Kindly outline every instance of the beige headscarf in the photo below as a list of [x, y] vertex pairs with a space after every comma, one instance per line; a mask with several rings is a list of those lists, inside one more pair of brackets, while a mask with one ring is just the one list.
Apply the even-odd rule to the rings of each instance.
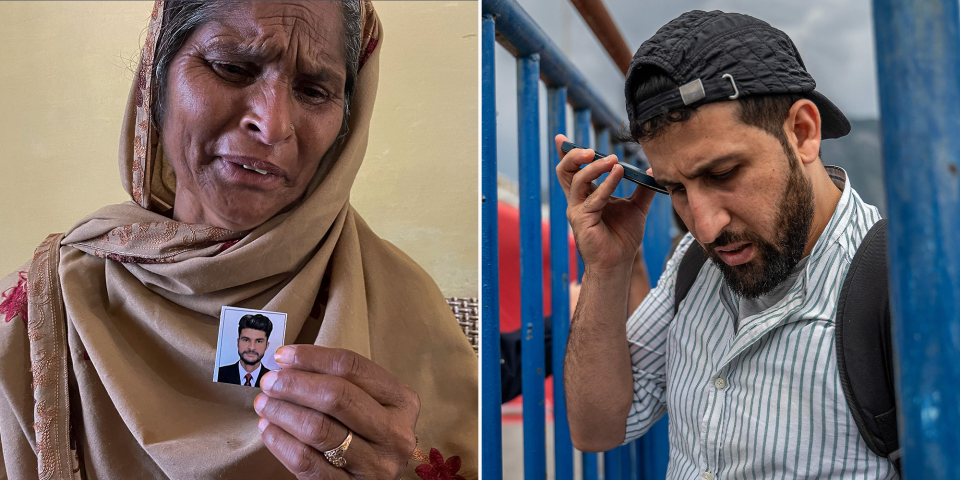
[[102, 208], [63, 235], [52, 235], [38, 249], [28, 271], [11, 274], [0, 285], [4, 292], [0, 310], [6, 321], [0, 325], [0, 442], [3, 466], [9, 478], [286, 478], [291, 476], [261, 443], [252, 402], [259, 389], [212, 383], [221, 305], [286, 312], [288, 319], [284, 343], [308, 343], [352, 349], [381, 365], [418, 393], [422, 403], [417, 429], [420, 448], [432, 455], [411, 461], [403, 478], [429, 477], [462, 461], [458, 474], [471, 479], [477, 476], [477, 359], [434, 282], [406, 255], [374, 234], [349, 204], [349, 192], [364, 156], [378, 80], [381, 27], [370, 3], [364, 3], [363, 54], [349, 121], [349, 133], [334, 162], [315, 177], [302, 204], [245, 234], [208, 226], [179, 223], [163, 215], [175, 199], [175, 179], [149, 120], [153, 55], [163, 16], [163, 2], [157, 1], [123, 124], [119, 157], [123, 182], [134, 201]]

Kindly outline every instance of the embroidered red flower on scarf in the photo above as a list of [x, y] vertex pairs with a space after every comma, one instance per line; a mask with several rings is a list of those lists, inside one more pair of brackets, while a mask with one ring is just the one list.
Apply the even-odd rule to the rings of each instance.
[[2, 301], [0, 301], [0, 315], [5, 316], [5, 323], [18, 316], [22, 317], [21, 318], [25, 325], [27, 321], [27, 314], [28, 302], [26, 290], [26, 272], [19, 272], [19, 279], [17, 285], [2, 293]]
[[441, 453], [436, 448], [431, 448], [429, 456], [430, 460], [430, 464], [423, 464], [415, 468], [415, 471], [420, 478], [424, 480], [466, 480], [463, 476], [455, 474], [459, 471], [461, 464], [461, 460], [459, 456], [452, 456], [445, 462]]

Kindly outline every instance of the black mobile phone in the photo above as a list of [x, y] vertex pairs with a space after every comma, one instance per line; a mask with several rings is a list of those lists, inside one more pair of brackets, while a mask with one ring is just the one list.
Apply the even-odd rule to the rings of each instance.
[[[660, 193], [668, 194], [667, 190], [653, 178], [638, 168], [621, 161], [617, 162], [624, 168], [624, 179], [645, 187]], [[564, 142], [561, 146], [561, 151], [567, 153], [574, 149], [583, 148], [570, 142]], [[594, 160], [597, 160], [609, 156], [598, 152], [595, 152]]]

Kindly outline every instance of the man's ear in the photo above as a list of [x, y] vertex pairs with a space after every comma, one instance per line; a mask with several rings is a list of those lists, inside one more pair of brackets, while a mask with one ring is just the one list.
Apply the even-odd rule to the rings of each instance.
[[785, 121], [784, 128], [788, 140], [795, 149], [801, 162], [805, 164], [810, 164], [819, 158], [821, 139], [821, 118], [818, 109], [814, 103], [807, 99], [801, 99], [793, 104]]

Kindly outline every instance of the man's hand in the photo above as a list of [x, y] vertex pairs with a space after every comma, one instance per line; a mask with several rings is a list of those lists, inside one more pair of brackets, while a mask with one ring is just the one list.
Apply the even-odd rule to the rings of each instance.
[[[395, 479], [400, 477], [416, 445], [415, 431], [420, 405], [418, 394], [371, 360], [349, 350], [329, 348], [312, 345], [282, 346], [277, 352], [277, 363], [283, 368], [279, 371], [266, 373], [260, 382], [264, 392], [255, 399], [255, 409], [262, 418], [259, 425], [264, 444], [297, 478], [352, 479]], [[354, 435], [344, 457], [346, 461], [344, 468], [337, 468], [327, 461], [322, 452], [337, 448], [347, 438], [348, 430]]]
[[[631, 362], [626, 335], [626, 320], [635, 258], [642, 255], [639, 251], [645, 227], [646, 218], [655, 193], [645, 188], [637, 188], [629, 198], [623, 199], [611, 196], [624, 174], [614, 155], [593, 162], [594, 152], [588, 149], [576, 149], [562, 156], [556, 171], [568, 202], [567, 215], [586, 268], [566, 347], [564, 376], [570, 431], [574, 446], [583, 451], [605, 451], [620, 444], [625, 436], [626, 422], [633, 397], [633, 383]], [[591, 183], [606, 171], [610, 173], [598, 188]], [[559, 134], [555, 139], [558, 149], [567, 138]]]
[[[564, 155], [560, 148], [563, 142], [568, 140], [564, 135], [557, 135], [555, 139], [561, 160], [556, 169], [559, 181], [568, 201], [567, 217], [572, 227], [575, 239], [586, 268], [603, 271], [615, 268], [629, 268], [636, 254], [643, 238], [646, 220], [655, 192], [645, 188], [637, 188], [629, 198], [622, 199], [611, 196], [625, 174], [615, 155], [594, 161], [594, 151], [590, 149], [576, 149]], [[610, 175], [596, 188], [592, 182], [608, 171]]]

